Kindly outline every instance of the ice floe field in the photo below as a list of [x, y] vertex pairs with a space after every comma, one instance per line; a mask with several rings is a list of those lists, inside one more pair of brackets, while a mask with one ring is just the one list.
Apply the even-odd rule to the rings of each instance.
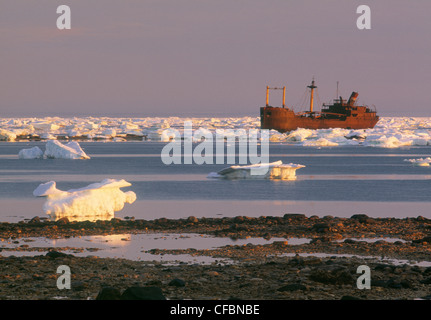
[[[283, 215], [288, 212], [300, 212], [306, 214], [345, 216], [362, 213], [372, 216], [429, 216], [430, 201], [429, 197], [431, 152], [431, 118], [382, 118], [374, 129], [361, 130], [339, 129], [312, 130], [299, 129], [289, 133], [269, 132], [269, 160], [271, 171], [262, 179], [248, 179], [250, 166], [231, 169], [229, 164], [164, 164], [160, 158], [164, 145], [176, 139], [188, 140], [183, 135], [185, 122], [191, 123], [193, 131], [192, 142], [194, 146], [199, 145], [202, 136], [224, 139], [230, 135], [237, 135], [240, 141], [246, 140], [248, 132], [260, 135], [260, 120], [255, 117], [229, 118], [110, 118], [106, 117], [66, 118], [52, 117], [48, 118], [1, 118], [0, 124], [0, 221], [18, 221], [36, 216], [47, 217], [55, 211], [57, 218], [76, 211], [76, 206], [85, 206], [95, 212], [102, 208], [111, 216], [151, 219], [161, 217], [178, 218], [187, 217]], [[110, 201], [99, 201], [109, 193]]]
[[[217, 133], [223, 134], [227, 130], [245, 130], [234, 133], [238, 135], [246, 135], [247, 131], [260, 129], [259, 117], [226, 118], [180, 118], [176, 117], [162, 118], [95, 118], [91, 117], [83, 118], [53, 118], [6, 118], [0, 119], [0, 141], [16, 141], [44, 139], [74, 139], [121, 142], [129, 140], [148, 141], [168, 141], [176, 136], [172, 134], [173, 129], [181, 132], [186, 121], [191, 121], [195, 135], [211, 132], [216, 138]], [[353, 145], [371, 146], [387, 148], [396, 148], [406, 146], [425, 146], [431, 144], [431, 118], [391, 117], [382, 117], [374, 129], [361, 130], [339, 129], [323, 129], [319, 130], [299, 129], [289, 133], [280, 133], [274, 130], [270, 130], [270, 142], [282, 142], [295, 145], [319, 147]]]

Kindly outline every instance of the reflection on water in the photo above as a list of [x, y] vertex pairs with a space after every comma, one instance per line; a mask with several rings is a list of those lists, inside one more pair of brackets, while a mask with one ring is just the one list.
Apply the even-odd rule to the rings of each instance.
[[54, 214], [48, 214], [49, 220], [52, 221], [57, 221], [63, 218], [67, 218], [69, 222], [81, 222], [86, 221], [95, 222], [99, 220], [106, 221], [110, 220], [115, 217], [114, 215], [106, 213], [107, 214], [89, 215], [78, 215], [58, 214], [52, 213]]
[[[188, 255], [154, 255], [148, 252], [150, 249], [165, 249], [169, 250], [180, 249], [187, 249], [191, 248], [199, 250], [212, 249], [228, 245], [245, 245], [249, 244], [258, 245], [268, 244], [277, 241], [287, 241], [291, 245], [295, 245], [308, 243], [311, 239], [301, 238], [273, 238], [269, 239], [259, 238], [235, 239], [215, 237], [207, 235], [192, 234], [143, 233], [145, 234], [123, 234], [100, 236], [87, 236], [59, 239], [35, 238], [28, 238], [11, 241], [2, 245], [3, 250], [1, 254], [4, 256], [13, 255], [17, 256], [26, 255], [35, 255], [46, 254], [46, 251], [51, 248], [57, 248], [64, 252], [79, 256], [95, 255], [100, 257], [121, 258], [136, 260], [170, 260], [187, 261], [214, 262], [215, 259], [208, 257], [192, 257]], [[22, 243], [29, 245], [38, 250], [22, 250]], [[21, 249], [16, 251], [10, 250], [16, 248]]]

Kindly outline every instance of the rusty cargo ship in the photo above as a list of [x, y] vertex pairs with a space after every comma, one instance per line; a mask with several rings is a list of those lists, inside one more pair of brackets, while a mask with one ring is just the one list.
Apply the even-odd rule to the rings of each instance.
[[[273, 88], [267, 87], [266, 106], [260, 108], [261, 129], [273, 129], [283, 133], [301, 128], [312, 129], [325, 129], [334, 128], [357, 129], [365, 129], [372, 128], [377, 124], [379, 117], [374, 110], [365, 105], [356, 105], [358, 94], [357, 92], [353, 92], [348, 100], [343, 99], [340, 95], [339, 99], [334, 99], [332, 104], [323, 104], [321, 110], [317, 112], [313, 110], [314, 98], [314, 91], [317, 87], [313, 78], [312, 84], [306, 87], [310, 89], [310, 111], [296, 112], [285, 106], [285, 97], [286, 87], [278, 88]], [[283, 102], [281, 107], [275, 107], [269, 106], [269, 89], [283, 89]]]

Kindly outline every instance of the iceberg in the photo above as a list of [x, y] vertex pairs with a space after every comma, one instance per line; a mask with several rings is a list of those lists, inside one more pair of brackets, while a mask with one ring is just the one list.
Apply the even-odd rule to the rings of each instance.
[[313, 135], [313, 130], [301, 128], [296, 129], [298, 130], [293, 131], [288, 134], [287, 139], [289, 141], [295, 141], [300, 142], [305, 141], [305, 140]]
[[366, 146], [376, 147], [389, 148], [397, 148], [401, 146], [405, 146], [410, 145], [413, 143], [410, 141], [404, 142], [406, 141], [400, 141], [397, 137], [393, 136], [388, 137], [385, 135], [382, 136], [378, 136], [377, 138], [369, 137], [364, 141], [363, 145]]
[[210, 178], [233, 179], [266, 179], [289, 180], [296, 180], [296, 170], [305, 167], [304, 165], [289, 163], [291, 164], [283, 164], [282, 161], [275, 161], [277, 162], [240, 166], [233, 166], [223, 169], [218, 172], [212, 172], [206, 177]]
[[49, 140], [46, 144], [46, 149], [44, 155], [46, 158], [69, 159], [90, 159], [90, 157], [84, 152], [80, 146], [77, 141], [72, 141], [64, 145], [60, 142], [56, 140]]
[[47, 199], [43, 206], [44, 212], [55, 220], [65, 217], [79, 219], [94, 219], [102, 217], [106, 219], [114, 217], [114, 213], [123, 209], [126, 202], [132, 204], [136, 199], [136, 194], [131, 191], [123, 192], [120, 188], [131, 186], [131, 184], [123, 179], [119, 180], [113, 179], [105, 179], [98, 183], [94, 183], [82, 188], [65, 191], [57, 189], [55, 180], [40, 184], [33, 192], [33, 195], [37, 197], [46, 197]]
[[51, 131], [59, 130], [60, 126], [47, 120], [48, 121], [37, 121], [32, 123], [32, 125], [36, 131], [44, 131], [42, 132]]
[[43, 151], [38, 147], [36, 145], [35, 147], [27, 149], [24, 149], [20, 150], [18, 155], [20, 159], [42, 159], [44, 155]]

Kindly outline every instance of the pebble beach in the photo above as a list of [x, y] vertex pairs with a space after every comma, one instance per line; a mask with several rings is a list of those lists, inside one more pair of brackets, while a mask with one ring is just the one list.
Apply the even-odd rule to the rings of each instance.
[[[157, 290], [157, 299], [184, 300], [339, 300], [351, 299], [372, 300], [409, 300], [430, 298], [431, 270], [431, 220], [420, 216], [413, 218], [372, 218], [362, 214], [355, 215], [349, 218], [306, 216], [302, 214], [286, 214], [280, 217], [263, 216], [254, 218], [245, 216], [229, 218], [200, 218], [143, 220], [133, 218], [91, 222], [73, 222], [65, 218], [54, 222], [36, 217], [27, 221], [0, 224], [0, 300], [109, 300], [132, 299], [127, 295], [131, 288], [151, 288]], [[71, 248], [62, 247], [38, 248], [25, 240], [33, 236], [59, 239], [91, 235], [160, 233], [195, 234], [244, 239], [251, 237], [286, 239], [263, 244], [229, 245], [211, 249], [157, 249], [147, 250], [156, 258], [137, 261], [125, 259], [99, 257], [96, 250], [83, 257], [69, 253]], [[212, 257], [213, 261], [207, 264], [179, 261], [168, 263], [155, 259], [162, 255], [188, 255], [194, 257]], [[57, 286], [57, 268], [62, 265], [70, 266], [71, 272], [71, 288], [60, 290]], [[369, 266], [371, 273], [371, 289], [359, 289], [356, 282], [360, 275], [357, 270], [360, 265]], [[292, 237], [309, 239], [302, 244], [288, 243]]]

